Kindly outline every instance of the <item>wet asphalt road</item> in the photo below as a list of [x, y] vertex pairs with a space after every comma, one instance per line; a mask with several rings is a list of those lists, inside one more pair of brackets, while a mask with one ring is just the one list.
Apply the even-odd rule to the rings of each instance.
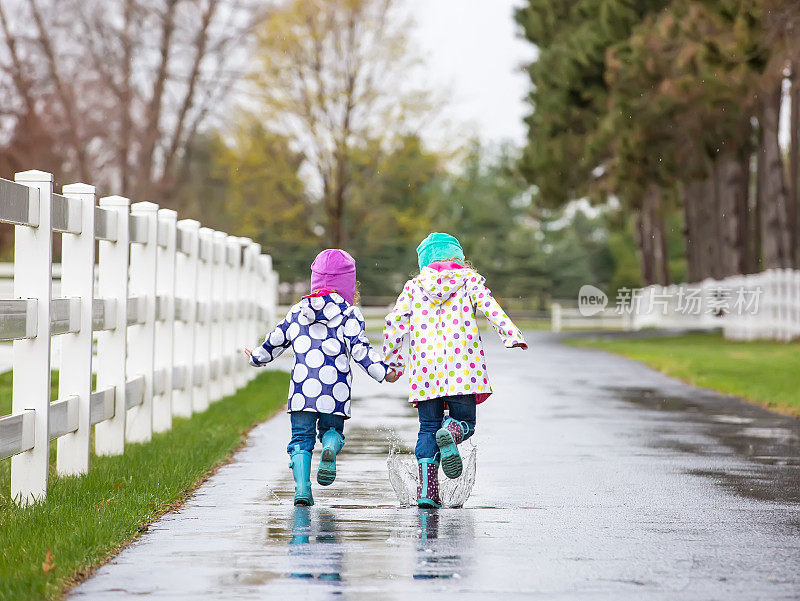
[[495, 395], [479, 407], [477, 431], [477, 481], [464, 509], [421, 510], [400, 507], [387, 478], [386, 460], [392, 434], [404, 441], [410, 453], [416, 434], [416, 415], [404, 400], [405, 385], [379, 385], [364, 376], [354, 385], [353, 419], [349, 421], [336, 484], [325, 489], [314, 483], [315, 507], [294, 509], [285, 449], [290, 427], [285, 413], [255, 429], [248, 447], [210, 479], [180, 511], [167, 516], [72, 594], [77, 599], [405, 599], [664, 599], [799, 599], [800, 590], [800, 422], [676, 382], [631, 361], [600, 352], [565, 347], [547, 333], [532, 333], [530, 352], [508, 351], [487, 334], [486, 347]]

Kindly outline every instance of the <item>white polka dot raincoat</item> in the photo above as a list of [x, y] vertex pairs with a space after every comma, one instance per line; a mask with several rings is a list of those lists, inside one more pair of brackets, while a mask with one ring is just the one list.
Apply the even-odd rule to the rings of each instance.
[[[393, 309], [386, 319], [383, 352], [385, 361], [396, 367], [407, 368], [410, 382], [410, 402], [416, 402], [453, 395], [475, 394], [477, 403], [483, 402], [492, 393], [476, 318], [476, 310], [480, 310], [488, 319], [507, 347], [525, 344], [523, 336], [493, 297], [482, 276], [472, 269], [452, 264], [441, 270], [435, 267], [425, 267], [419, 275], [406, 283]], [[406, 362], [403, 349], [406, 336], [409, 341], [409, 355]]]
[[337, 292], [319, 296], [306, 297], [293, 306], [285, 318], [266, 337], [265, 342], [252, 353], [250, 364], [259, 367], [271, 361], [291, 345], [295, 355], [290, 385], [288, 411], [312, 411], [350, 417], [351, 380], [350, 358], [354, 359], [371, 377], [382, 383], [389, 369], [380, 359], [379, 353], [370, 347], [365, 331], [364, 319], [359, 308], [349, 305]]

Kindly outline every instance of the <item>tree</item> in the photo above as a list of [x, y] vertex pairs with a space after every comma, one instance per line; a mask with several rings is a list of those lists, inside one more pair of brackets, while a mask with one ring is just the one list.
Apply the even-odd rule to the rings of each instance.
[[507, 145], [494, 149], [484, 147], [476, 140], [467, 148], [457, 172], [449, 176], [443, 186], [441, 199], [432, 223], [433, 229], [452, 233], [458, 237], [465, 250], [466, 257], [487, 279], [495, 294], [504, 298], [541, 297], [549, 290], [552, 275], [547, 272], [540, 223], [531, 216], [531, 191], [518, 169], [519, 152]]
[[257, 59], [259, 66], [252, 81], [266, 121], [278, 131], [290, 137], [302, 153], [305, 169], [312, 178], [312, 188], [323, 209], [328, 244], [338, 247], [345, 245], [347, 209], [353, 178], [350, 160], [354, 150], [378, 143], [380, 149], [390, 148], [394, 138], [413, 129], [415, 120], [422, 118], [430, 107], [429, 94], [413, 88], [409, 81], [416, 64], [408, 49], [409, 22], [403, 15], [398, 0], [288, 0], [274, 9], [258, 33]]
[[[529, 141], [522, 159], [522, 169], [528, 180], [540, 189], [541, 202], [556, 207], [581, 197], [605, 199], [605, 177], [611, 157], [606, 139], [601, 136], [601, 123], [608, 110], [609, 83], [606, 78], [606, 54], [613, 45], [627, 39], [634, 27], [650, 14], [654, 14], [667, 4], [667, 0], [605, 0], [598, 2], [564, 2], [553, 0], [530, 0], [515, 15], [525, 35], [539, 50], [538, 59], [528, 67], [532, 85], [529, 101], [533, 110], [526, 120], [529, 128]], [[652, 187], [613, 191], [625, 205], [639, 214], [638, 240], [643, 272], [647, 281], [667, 283], [669, 276], [664, 256], [663, 212], [660, 189]]]
[[[682, 185], [689, 276], [694, 279], [719, 278], [748, 271], [757, 266], [776, 267], [791, 265], [794, 215], [788, 197], [778, 136], [778, 116], [784, 63], [774, 46], [766, 43], [763, 5], [755, 0], [674, 1], [669, 10], [642, 23], [625, 43], [619, 45], [610, 61], [609, 78], [612, 82], [614, 110], [609, 112], [609, 128], [618, 150], [627, 143], [630, 147], [616, 153], [617, 178], [623, 182], [638, 181], [640, 186], [655, 181], [668, 186]], [[757, 220], [750, 219], [749, 187], [750, 157], [753, 147], [753, 123], [757, 123], [758, 183], [754, 209]]]
[[349, 162], [352, 181], [348, 198], [348, 210], [345, 224], [348, 242], [347, 247], [363, 267], [359, 274], [363, 295], [368, 296], [393, 296], [417, 267], [415, 247], [430, 231], [442, 201], [442, 187], [447, 175], [443, 166], [444, 156], [426, 149], [418, 135], [407, 135], [397, 138], [388, 152], [384, 151], [379, 140], [370, 141], [365, 147], [354, 149]]
[[634, 29], [630, 37], [609, 51], [607, 78], [611, 86], [610, 109], [604, 119], [604, 131], [613, 155], [610, 182], [615, 188], [651, 190], [655, 186], [667, 190], [681, 189], [685, 220], [686, 246], [690, 277], [697, 279], [743, 273], [747, 268], [747, 216], [748, 168], [751, 123], [746, 98], [750, 81], [761, 59], [751, 12], [728, 10], [720, 3], [674, 2], [668, 11], [649, 17]]
[[[522, 165], [529, 180], [540, 187], [547, 202], [558, 204], [582, 196], [619, 199], [625, 211], [633, 214], [644, 282], [669, 282], [669, 257], [673, 255], [666, 226], [681, 206], [687, 267], [690, 279], [718, 278], [759, 268], [789, 266], [797, 259], [800, 141], [800, 93], [793, 83], [793, 140], [786, 170], [778, 139], [779, 108], [784, 77], [798, 73], [800, 5], [794, 0], [666, 0], [662, 2], [630, 2], [623, 0], [554, 3], [547, 0], [530, 0], [517, 16], [529, 39], [540, 46], [539, 60], [530, 67], [534, 113], [529, 118], [530, 140]], [[752, 156], [758, 165], [756, 185], [750, 186]]]
[[776, 56], [775, 64], [779, 69], [782, 65], [784, 70], [789, 72], [791, 101], [790, 108], [791, 119], [790, 126], [790, 149], [788, 157], [788, 195], [786, 219], [789, 225], [790, 238], [789, 242], [795, 266], [800, 266], [800, 210], [798, 206], [800, 202], [800, 4], [795, 0], [764, 0], [765, 46], [771, 48]]
[[301, 157], [290, 149], [290, 141], [245, 114], [236, 118], [238, 124], [224, 132], [211, 132], [198, 137], [190, 150], [188, 183], [180, 189], [178, 202], [185, 207], [184, 214], [202, 221], [206, 226], [251, 238], [262, 245], [263, 250], [275, 258], [275, 266], [283, 281], [296, 281], [299, 273], [305, 279], [311, 261], [319, 249], [319, 238], [314, 227], [317, 215], [306, 194], [300, 174]]
[[3, 94], [4, 119], [0, 123], [4, 159], [11, 169], [43, 167], [55, 172], [58, 178], [91, 181], [138, 199], [162, 200], [170, 196], [186, 177], [186, 151], [202, 128], [227, 104], [232, 84], [241, 78], [242, 49], [260, 13], [256, 0], [124, 0], [112, 3], [95, 0], [1, 0], [0, 5], [0, 88]]

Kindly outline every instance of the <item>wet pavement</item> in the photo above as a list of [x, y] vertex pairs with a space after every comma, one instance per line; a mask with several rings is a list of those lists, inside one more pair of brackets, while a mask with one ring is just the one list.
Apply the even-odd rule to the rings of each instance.
[[507, 351], [487, 334], [486, 349], [495, 395], [478, 408], [477, 475], [473, 493], [462, 509], [421, 510], [400, 505], [390, 485], [386, 465], [392, 439], [399, 438], [410, 453], [417, 434], [415, 412], [405, 403], [405, 384], [380, 385], [363, 376], [354, 385], [353, 419], [348, 422], [336, 483], [324, 489], [313, 482], [315, 507], [294, 509], [285, 447], [290, 431], [285, 413], [253, 430], [248, 446], [198, 490], [183, 508], [156, 523], [136, 542], [72, 593], [74, 599], [408, 599], [422, 595], [437, 599], [716, 599], [800, 599], [800, 420], [781, 417], [732, 399], [684, 385], [626, 359], [601, 352], [563, 346], [549, 333], [530, 333], [531, 351]]

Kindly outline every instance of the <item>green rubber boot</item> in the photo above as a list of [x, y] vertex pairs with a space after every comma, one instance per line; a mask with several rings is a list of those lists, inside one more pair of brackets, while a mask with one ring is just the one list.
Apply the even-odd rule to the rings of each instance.
[[331, 427], [321, 438], [323, 446], [320, 461], [318, 468], [317, 480], [320, 485], [327, 486], [334, 482], [336, 475], [336, 457], [344, 444], [343, 436]]
[[439, 489], [438, 474], [439, 464], [437, 460], [433, 458], [418, 459], [420, 483], [417, 489], [418, 507], [431, 508], [439, 508], [441, 504]]
[[436, 432], [436, 441], [439, 448], [442, 468], [446, 477], [453, 479], [461, 475], [463, 468], [463, 462], [457, 447], [463, 440], [466, 435], [469, 431], [469, 426], [464, 422], [455, 421], [447, 415], [442, 422], [442, 427]]
[[312, 453], [300, 449], [299, 446], [295, 446], [291, 456], [290, 467], [292, 468], [295, 485], [294, 505], [299, 506], [312, 506], [314, 503], [311, 488], [310, 478]]

